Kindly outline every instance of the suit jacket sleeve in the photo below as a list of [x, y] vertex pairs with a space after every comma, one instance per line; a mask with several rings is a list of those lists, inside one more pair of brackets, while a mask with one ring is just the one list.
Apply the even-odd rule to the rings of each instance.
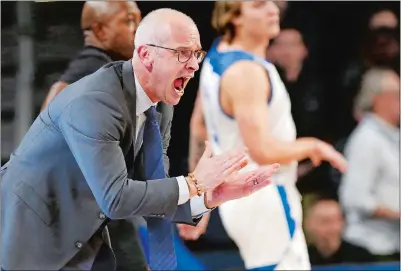
[[[163, 135], [163, 147], [164, 161], [166, 176], [169, 176], [169, 165], [170, 167], [169, 158], [167, 153], [171, 137], [171, 130], [173, 114], [173, 108], [171, 105], [171, 110], [168, 110], [165, 105], [165, 110], [162, 110], [163, 117], [167, 123], [167, 125]], [[182, 223], [186, 224], [195, 225], [200, 221], [202, 217], [192, 218], [191, 208], [190, 204], [190, 200], [184, 204], [178, 205], [174, 216], [172, 220], [177, 223]]]
[[55, 121], [81, 170], [101, 210], [111, 219], [123, 219], [135, 216], [155, 216], [172, 219], [176, 214], [178, 199], [178, 185], [175, 178], [169, 178], [156, 180], [140, 181], [132, 180], [127, 177], [127, 170], [124, 157], [119, 142], [123, 135], [126, 122], [121, 109], [116, 99], [109, 94], [97, 91], [80, 96], [71, 101], [61, 112]]

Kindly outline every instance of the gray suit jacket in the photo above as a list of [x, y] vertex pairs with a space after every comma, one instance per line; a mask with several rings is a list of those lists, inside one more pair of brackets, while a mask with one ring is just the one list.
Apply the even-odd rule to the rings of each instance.
[[[2, 241], [1, 248], [3, 269], [57, 270], [62, 268], [81, 248], [83, 244], [109, 219], [123, 219], [135, 216], [156, 217], [172, 220], [179, 223], [196, 224], [199, 220], [193, 221], [189, 203], [177, 206], [179, 192], [176, 178], [142, 181], [142, 155], [140, 151], [134, 162], [135, 146], [134, 136], [136, 127], [135, 108], [135, 85], [131, 62], [109, 63], [96, 72], [67, 87], [66, 91], [61, 92], [46, 109], [36, 119], [19, 146], [2, 169]], [[164, 142], [164, 146], [168, 146], [173, 110], [172, 106], [164, 105], [161, 110], [160, 127]], [[138, 180], [129, 179], [128, 174], [135, 172]], [[118, 65], [123, 65], [121, 77], [117, 71]]]

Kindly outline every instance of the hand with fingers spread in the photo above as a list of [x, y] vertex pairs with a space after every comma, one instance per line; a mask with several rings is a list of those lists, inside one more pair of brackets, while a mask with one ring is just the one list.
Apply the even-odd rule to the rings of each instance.
[[241, 198], [252, 194], [261, 189], [265, 187], [271, 183], [270, 178], [281, 166], [277, 163], [270, 165], [266, 166], [262, 166], [254, 170], [247, 172], [243, 173], [235, 172], [220, 185], [212, 191], [206, 193], [205, 202], [206, 206], [209, 208], [217, 207], [223, 203], [228, 201]]
[[193, 175], [197, 182], [198, 187], [202, 188], [204, 192], [212, 190], [218, 186], [233, 173], [241, 169], [247, 165], [248, 161], [246, 155], [246, 149], [242, 149], [229, 152], [214, 156], [212, 156], [212, 149], [209, 142], [205, 141], [206, 148], [193, 173]]

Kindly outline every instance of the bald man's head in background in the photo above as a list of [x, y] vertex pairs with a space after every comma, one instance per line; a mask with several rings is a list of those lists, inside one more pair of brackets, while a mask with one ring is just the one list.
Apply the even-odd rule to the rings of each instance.
[[81, 18], [81, 27], [85, 37], [85, 41], [86, 45], [91, 45], [103, 49], [113, 56], [123, 59], [130, 59], [132, 56], [134, 45], [134, 38], [137, 27], [141, 19], [141, 13], [136, 3], [132, 1], [110, 1], [106, 2], [100, 1], [87, 1], [84, 5]]
[[[83, 7], [81, 19], [81, 26], [85, 40], [85, 46], [91, 46], [105, 50], [108, 57], [114, 60], [127, 60], [131, 58], [133, 53], [135, 33], [141, 19], [141, 13], [135, 2], [131, 1], [122, 2], [110, 1], [106, 2], [94, 1], [86, 1]], [[91, 66], [92, 68], [88, 66], [90, 62], [85, 65], [80, 62], [79, 57], [70, 63], [72, 66], [67, 71], [71, 80], [71, 73], [75, 81], [93, 72], [105, 64], [100, 65]], [[51, 87], [46, 97], [41, 109], [42, 110], [71, 82], [65, 82], [65, 79], [54, 83]], [[99, 64], [99, 59], [95, 55], [95, 62]], [[78, 65], [80, 63], [78, 68], [73, 65]]]
[[390, 10], [384, 9], [374, 13], [370, 18], [369, 23], [369, 28], [373, 30], [376, 29], [384, 27], [394, 29], [398, 27], [398, 20], [396, 15]]

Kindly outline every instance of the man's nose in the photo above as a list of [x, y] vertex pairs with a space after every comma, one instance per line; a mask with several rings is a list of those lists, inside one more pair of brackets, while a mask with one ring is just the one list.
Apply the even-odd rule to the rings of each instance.
[[195, 55], [192, 55], [190, 59], [188, 61], [186, 66], [187, 68], [188, 69], [195, 72], [195, 71], [199, 70], [199, 64], [197, 58], [196, 59]]
[[279, 16], [280, 11], [277, 5], [273, 2], [269, 2], [267, 6], [267, 12], [269, 16]]

